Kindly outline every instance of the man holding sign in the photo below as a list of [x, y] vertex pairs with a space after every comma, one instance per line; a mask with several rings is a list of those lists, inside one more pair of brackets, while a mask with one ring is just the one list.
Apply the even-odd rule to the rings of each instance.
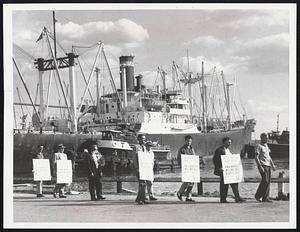
[[[36, 153], [34, 153], [33, 158], [33, 170], [34, 178], [36, 181], [37, 198], [45, 196], [42, 194], [43, 181], [41, 177], [43, 177], [40, 175], [44, 175], [39, 171], [46, 171], [44, 168], [44, 170], [40, 168], [43, 164], [41, 164], [45, 162], [39, 162], [40, 160], [45, 158], [43, 152], [44, 147], [41, 145], [39, 145]], [[48, 175], [48, 180], [51, 180], [50, 171], [49, 160], [48, 162], [48, 166], [49, 170]], [[46, 176], [43, 176], [45, 178], [47, 175], [46, 173]], [[46, 162], [45, 163], [47, 166]]]
[[[177, 157], [178, 164], [182, 167], [182, 155], [188, 155], [195, 156], [195, 152], [192, 146], [192, 136], [190, 135], [186, 135], [185, 138], [185, 144], [179, 149]], [[182, 201], [182, 197], [184, 194], [185, 192], [186, 196], [186, 201], [189, 202], [194, 202], [194, 201], [191, 197], [192, 193], [191, 193], [194, 183], [192, 182], [183, 182], [183, 183], [177, 193], [177, 195], [178, 199]], [[198, 158], [198, 166], [199, 164], [199, 156]], [[200, 175], [199, 177], [199, 182], [200, 180]]]
[[[57, 170], [57, 161], [60, 160], [68, 160], [67, 157], [67, 156], [64, 152], [65, 146], [63, 144], [59, 144], [58, 147], [58, 152], [54, 154], [54, 160], [53, 158], [54, 168], [54, 172], [58, 180]], [[57, 183], [56, 183], [53, 191], [53, 195], [56, 199], [58, 194], [59, 194], [59, 198], [66, 198], [66, 196], [64, 194], [63, 188], [65, 187], [66, 183], [58, 183], [58, 181], [57, 179]]]
[[[232, 155], [231, 150], [230, 152], [229, 148], [231, 144], [231, 140], [228, 136], [222, 139], [223, 145], [216, 150], [214, 155], [213, 158], [213, 162], [215, 166], [214, 173], [215, 175], [220, 176], [220, 202], [223, 203], [228, 203], [227, 199], [226, 201], [228, 191], [229, 183], [225, 183], [224, 178], [224, 168], [225, 168], [222, 162], [222, 158], [221, 157], [225, 155], [227, 156]], [[238, 182], [240, 182], [240, 180], [238, 180], [234, 183], [230, 183], [230, 185], [233, 191], [235, 198], [235, 202], [240, 203], [246, 201], [240, 197], [238, 187]]]
[[142, 163], [142, 160], [140, 160], [141, 156], [145, 155], [146, 149], [145, 145], [146, 143], [146, 136], [143, 134], [139, 134], [137, 138], [139, 143], [139, 144], [134, 147], [134, 153], [133, 164], [135, 169], [136, 175], [138, 179], [139, 184], [138, 187], [138, 193], [136, 198], [136, 202], [140, 205], [149, 204], [147, 203], [150, 203], [145, 200], [146, 196], [145, 197], [146, 185], [146, 180], [141, 178], [141, 171], [143, 172], [146, 170], [140, 170], [140, 167]]

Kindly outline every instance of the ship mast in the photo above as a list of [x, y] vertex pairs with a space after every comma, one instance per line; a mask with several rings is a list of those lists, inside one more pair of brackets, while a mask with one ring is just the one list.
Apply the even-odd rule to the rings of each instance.
[[277, 132], [279, 132], [279, 112], [277, 115]]
[[190, 115], [190, 122], [192, 122], [192, 89], [191, 76], [189, 64], [189, 57], [188, 48], [187, 51], [187, 76], [190, 81], [188, 83], [189, 99]]
[[207, 123], [206, 122], [206, 113], [205, 115], [206, 109], [206, 90], [204, 82], [204, 63], [202, 60], [201, 80], [202, 80], [202, 108], [203, 125], [203, 132], [206, 132]]

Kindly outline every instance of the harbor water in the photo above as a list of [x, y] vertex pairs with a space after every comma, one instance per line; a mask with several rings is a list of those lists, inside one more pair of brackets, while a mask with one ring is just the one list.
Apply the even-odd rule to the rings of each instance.
[[[153, 186], [155, 195], [171, 195], [176, 196], [176, 193], [180, 187], [181, 183], [167, 182], [154, 182]], [[254, 159], [242, 159], [244, 174], [244, 178], [261, 178], [257, 168], [256, 163]], [[256, 191], [258, 187], [259, 183], [240, 183], [239, 186], [240, 195], [245, 198], [253, 198]], [[289, 159], [273, 159], [276, 167], [276, 171], [272, 171], [272, 177], [277, 178], [280, 172], [284, 171], [285, 177], [289, 177]], [[214, 166], [212, 161], [212, 157], [204, 157], [205, 166], [201, 168], [200, 173], [200, 177], [217, 177], [213, 174]], [[219, 183], [203, 183], [203, 191], [205, 196], [218, 197], [219, 195]], [[176, 169], [172, 173], [169, 168], [155, 173], [155, 177], [163, 177], [168, 178], [181, 176], [181, 169]], [[123, 182], [122, 185], [123, 189], [133, 193], [137, 191], [138, 187], [138, 182]], [[107, 183], [103, 183], [103, 192], [107, 194], [112, 192], [116, 193], [116, 183], [109, 183], [105, 182]], [[72, 189], [82, 191], [88, 191], [88, 185], [87, 181], [80, 183], [74, 183]], [[277, 194], [278, 194], [277, 183], [272, 183], [270, 190], [270, 198], [276, 198]], [[285, 194], [289, 192], [289, 184], [285, 182], [284, 187]], [[232, 190], [229, 186], [228, 197], [233, 196]], [[197, 194], [197, 185], [194, 185], [193, 194]]]

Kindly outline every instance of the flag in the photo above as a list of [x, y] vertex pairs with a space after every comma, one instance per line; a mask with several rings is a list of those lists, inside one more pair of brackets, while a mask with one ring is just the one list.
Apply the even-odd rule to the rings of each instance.
[[43, 32], [42, 32], [36, 41], [36, 43], [43, 38], [43, 34], [44, 36]]

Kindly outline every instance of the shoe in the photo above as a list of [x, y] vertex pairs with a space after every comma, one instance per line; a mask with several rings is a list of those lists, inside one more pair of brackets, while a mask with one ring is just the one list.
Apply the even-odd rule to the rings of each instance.
[[64, 195], [59, 195], [59, 198], [68, 198]]
[[97, 201], [99, 199], [93, 198], [92, 197], [91, 201]]
[[42, 194], [37, 194], [38, 199], [40, 197], [46, 197]]
[[141, 201], [145, 204], [151, 204], [147, 201]]
[[57, 195], [57, 193], [53, 193], [53, 197], [55, 198], [59, 197]]
[[180, 201], [182, 201], [182, 195], [178, 192], [177, 191], [177, 196]]
[[255, 197], [256, 201], [261, 202], [260, 197], [259, 197], [255, 195]]
[[142, 201], [138, 201], [136, 202], [140, 205], [143, 205], [145, 203]]
[[151, 200], [149, 201], [156, 201], [158, 199], [152, 196], [148, 198]]
[[186, 198], [186, 201], [189, 202], [194, 202], [196, 201], [191, 198]]
[[242, 203], [246, 201], [245, 199], [241, 198], [238, 199], [234, 201], [237, 203]]
[[106, 197], [100, 196], [98, 198], [99, 200], [103, 200], [107, 198]]
[[226, 200], [221, 200], [220, 203], [230, 203]]
[[266, 199], [261, 202], [267, 202], [271, 203], [273, 201], [271, 200], [267, 198], [268, 199]]

